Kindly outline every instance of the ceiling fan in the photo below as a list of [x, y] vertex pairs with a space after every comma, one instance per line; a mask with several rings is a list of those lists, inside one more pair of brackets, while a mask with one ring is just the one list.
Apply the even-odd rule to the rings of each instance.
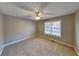
[[[29, 12], [31, 12], [31, 14], [30, 15], [28, 13], [28, 17], [29, 16], [31, 16], [29, 17], [35, 20], [41, 20], [45, 14], [44, 12], [43, 14], [44, 9], [47, 7], [48, 3], [44, 2], [44, 3], [39, 2], [41, 3], [26, 3], [28, 4], [24, 3], [19, 3], [21, 4], [18, 3], [14, 5], [20, 6], [19, 7], [24, 9]], [[37, 7], [35, 7], [33, 6], [34, 7], [30, 6], [32, 4], [37, 4], [35, 6], [37, 5]], [[27, 17], [27, 15], [25, 16]]]
[[[70, 14], [77, 10], [79, 6], [79, 3], [57, 3], [53, 2], [55, 3], [51, 2], [52, 3], [48, 2], [8, 2], [6, 3], [5, 1], [4, 3], [0, 3], [0, 11], [1, 13], [9, 16], [13, 16], [25, 19], [34, 20], [42, 20], [54, 17], [58, 16], [67, 15], [65, 14]], [[70, 7], [65, 7], [68, 6]], [[65, 10], [66, 9], [68, 10]]]
[[[44, 19], [44, 17], [47, 18], [45, 16], [50, 14], [45, 14], [47, 13], [43, 11], [46, 11], [44, 10], [47, 6], [49, 4], [45, 2], [43, 3], [44, 2], [37, 3], [39, 2], [35, 3], [28, 3], [24, 2], [26, 3], [22, 2], [24, 3], [20, 2], [22, 3], [18, 2], [20, 3], [17, 2], [13, 3], [9, 2], [11, 3], [7, 2], [9, 3], [0, 3], [0, 10], [4, 13], [2, 14], [10, 15], [23, 18], [26, 19], [39, 20]], [[6, 8], [6, 9], [5, 10], [5, 8]], [[8, 11], [8, 12], [7, 13], [7, 11]], [[13, 11], [13, 12], [12, 13], [12, 11]], [[17, 14], [16, 15], [16, 13], [17, 13]]]
[[35, 20], [40, 20], [41, 18], [41, 12], [37, 11], [39, 12], [34, 13], [37, 14], [35, 16]]

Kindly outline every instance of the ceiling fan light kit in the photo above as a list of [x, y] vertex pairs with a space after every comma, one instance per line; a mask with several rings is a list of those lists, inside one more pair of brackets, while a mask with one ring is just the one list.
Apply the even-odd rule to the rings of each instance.
[[41, 16], [40, 18], [41, 14], [40, 12], [36, 12], [35, 20], [40, 20]]
[[35, 20], [40, 20], [40, 17], [36, 16], [38, 17], [35, 17]]

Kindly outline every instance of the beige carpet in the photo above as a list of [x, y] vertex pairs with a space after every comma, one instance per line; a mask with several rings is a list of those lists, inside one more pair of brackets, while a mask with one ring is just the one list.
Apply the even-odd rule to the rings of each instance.
[[70, 47], [54, 42], [50, 42], [52, 41], [42, 38], [38, 37], [34, 37], [29, 39], [16, 43], [4, 48], [3, 53], [2, 51], [2, 56], [76, 56], [77, 55], [74, 49]]

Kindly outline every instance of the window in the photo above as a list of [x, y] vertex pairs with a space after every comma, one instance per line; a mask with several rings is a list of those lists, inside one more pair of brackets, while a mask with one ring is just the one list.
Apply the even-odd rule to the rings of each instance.
[[46, 22], [45, 25], [45, 33], [51, 34], [49, 33], [51, 33], [51, 29], [52, 27], [50, 22]]
[[61, 21], [55, 21], [51, 22], [45, 22], [44, 25], [44, 33], [47, 34], [53, 35], [61, 37]]

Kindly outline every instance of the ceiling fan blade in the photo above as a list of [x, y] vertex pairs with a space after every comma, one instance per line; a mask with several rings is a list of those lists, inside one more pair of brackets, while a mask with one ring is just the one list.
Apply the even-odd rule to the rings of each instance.
[[55, 13], [44, 13], [44, 15], [55, 15]]
[[46, 8], [49, 3], [50, 2], [41, 2], [40, 5], [39, 9], [42, 13], [43, 12], [45, 8]]
[[44, 14], [42, 17], [42, 19], [47, 19], [55, 17], [54, 14]]

